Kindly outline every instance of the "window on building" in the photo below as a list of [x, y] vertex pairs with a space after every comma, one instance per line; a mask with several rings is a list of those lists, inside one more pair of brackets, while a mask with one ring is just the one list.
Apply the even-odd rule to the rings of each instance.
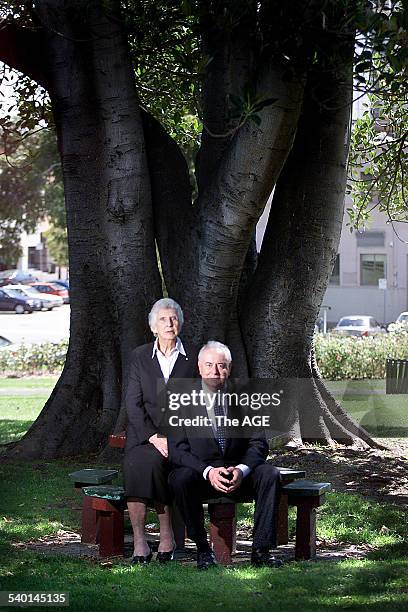
[[387, 256], [383, 254], [360, 254], [360, 284], [365, 285], [378, 286], [379, 279], [386, 278], [387, 271], [386, 266], [386, 260]]
[[357, 247], [384, 247], [385, 241], [385, 232], [381, 231], [367, 231], [363, 233], [356, 233], [356, 237]]
[[340, 283], [340, 256], [341, 255], [337, 254], [333, 268], [332, 275], [331, 275], [329, 283], [332, 285], [339, 285]]

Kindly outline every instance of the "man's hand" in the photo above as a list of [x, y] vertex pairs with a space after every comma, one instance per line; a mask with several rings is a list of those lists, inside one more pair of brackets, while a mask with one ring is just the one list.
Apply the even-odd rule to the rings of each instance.
[[168, 458], [168, 449], [167, 438], [160, 436], [159, 438], [158, 434], [154, 434], [149, 438], [149, 442], [153, 445], [154, 445], [157, 450], [166, 458]]
[[242, 482], [243, 478], [243, 474], [241, 470], [241, 469], [232, 466], [227, 468], [227, 472], [233, 475], [233, 477], [230, 481], [230, 485], [228, 489], [228, 492], [232, 492], [239, 488]]
[[211, 469], [208, 473], [208, 479], [213, 488], [222, 493], [227, 493], [231, 491], [231, 488], [229, 487], [230, 481], [225, 477], [228, 473], [227, 469], [223, 467], [216, 467]]

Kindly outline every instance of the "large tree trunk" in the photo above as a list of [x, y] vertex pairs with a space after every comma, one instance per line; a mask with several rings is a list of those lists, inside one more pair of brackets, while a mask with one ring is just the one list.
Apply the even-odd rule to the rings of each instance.
[[[301, 406], [298, 393], [282, 422], [282, 427], [296, 437], [353, 442], [357, 436], [370, 443], [369, 435], [350, 420], [325, 389], [311, 358], [313, 328], [337, 250], [342, 221], [351, 91], [350, 50], [342, 57], [344, 40], [340, 37], [341, 72], [334, 68], [309, 75], [304, 96], [304, 63], [294, 71], [287, 71], [284, 52], [274, 53], [274, 36], [280, 37], [279, 1], [270, 2], [271, 15], [257, 13], [261, 20], [262, 50], [255, 62], [251, 47], [257, 26], [255, 13], [249, 12], [250, 36], [242, 22], [224, 38], [221, 23], [213, 15], [204, 28], [204, 46], [213, 56], [204, 80], [204, 133], [198, 167], [199, 198], [192, 204], [188, 170], [180, 149], [158, 122], [140, 111], [116, 0], [87, 3], [76, 0], [37, 1], [36, 14], [43, 27], [28, 36], [29, 48], [43, 56], [43, 70], [31, 66], [30, 56], [12, 52], [24, 33], [6, 29], [10, 45], [0, 45], [0, 57], [47, 87], [51, 97], [62, 163], [67, 210], [71, 284], [71, 327], [69, 348], [64, 371], [43, 411], [23, 440], [9, 448], [8, 457], [59, 457], [93, 451], [105, 446], [109, 432], [124, 427], [122, 401], [131, 350], [151, 337], [146, 324], [148, 309], [162, 293], [156, 258], [157, 242], [166, 288], [182, 305], [187, 319], [183, 337], [197, 345], [210, 338], [227, 341], [233, 350], [235, 375], [250, 373], [255, 377], [304, 378]], [[238, 92], [250, 76], [254, 94], [276, 101], [256, 111], [261, 124], [250, 119], [227, 138], [216, 138], [230, 127], [227, 93]], [[275, 185], [272, 209], [257, 269], [253, 248], [254, 228]], [[296, 7], [308, 8], [310, 2], [300, 0], [287, 10], [297, 21]]]
[[44, 25], [51, 96], [63, 171], [66, 203], [70, 259], [71, 311], [70, 343], [64, 371], [43, 411], [28, 433], [10, 454], [19, 457], [39, 456], [52, 457], [94, 451], [104, 443], [115, 425], [121, 404], [122, 385], [126, 385], [129, 352], [150, 337], [146, 324], [148, 310], [162, 291], [156, 260], [149, 178], [141, 117], [126, 45], [116, 14], [107, 14], [95, 5], [89, 8], [85, 21], [69, 2], [56, 2], [38, 2], [37, 11]]
[[369, 435], [353, 421], [341, 407], [334, 402], [312, 365], [312, 343], [315, 324], [336, 256], [342, 226], [351, 110], [352, 44], [351, 40], [341, 53], [340, 43], [339, 59], [343, 62], [327, 70], [326, 63], [309, 76], [305, 92], [303, 108], [294, 145], [277, 184], [256, 272], [243, 310], [242, 321], [247, 352], [253, 377], [283, 379], [285, 391], [279, 423], [275, 426], [294, 440], [315, 440], [327, 442], [356, 443], [358, 437], [374, 445]]

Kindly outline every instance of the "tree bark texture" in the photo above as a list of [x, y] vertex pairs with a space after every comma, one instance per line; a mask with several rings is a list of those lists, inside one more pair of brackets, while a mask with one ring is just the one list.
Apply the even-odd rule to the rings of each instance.
[[129, 353], [132, 349], [151, 338], [145, 322], [152, 303], [160, 296], [161, 287], [156, 258], [150, 184], [142, 122], [126, 44], [116, 20], [96, 6], [90, 7], [86, 22], [71, 16], [72, 2], [38, 2], [37, 13], [44, 25], [51, 96], [63, 170], [67, 215], [70, 262], [71, 307], [70, 342], [64, 371], [52, 395], [28, 435], [11, 451], [14, 456], [53, 456], [91, 451], [105, 442], [107, 435], [115, 426], [121, 404], [122, 388], [126, 383]]
[[336, 256], [342, 226], [351, 102], [351, 44], [342, 65], [343, 70], [323, 71], [309, 75], [295, 142], [277, 184], [261, 251], [242, 317], [245, 342], [253, 376], [263, 378], [303, 379], [301, 391], [297, 385], [289, 386], [289, 396], [285, 397], [284, 410], [281, 416], [281, 428], [295, 438], [326, 440], [353, 443], [357, 436], [369, 443], [369, 437], [334, 400], [312, 369], [311, 354], [314, 327]]
[[[17, 48], [26, 35], [31, 46], [33, 33], [8, 30], [9, 47], [0, 42], [0, 58], [46, 85], [51, 98], [64, 178], [70, 259], [71, 303], [70, 345], [63, 373], [38, 419], [23, 439], [8, 449], [7, 457], [56, 457], [96, 451], [105, 445], [108, 434], [126, 426], [122, 405], [131, 349], [151, 339], [146, 315], [162, 291], [156, 256], [157, 245], [167, 293], [181, 303], [187, 319], [182, 337], [198, 346], [210, 338], [228, 342], [234, 355], [234, 374], [266, 378], [302, 378], [307, 381], [301, 403], [295, 396], [280, 425], [294, 437], [308, 437], [311, 429], [320, 440], [354, 441], [357, 436], [370, 444], [369, 436], [347, 417], [326, 391], [311, 358], [313, 329], [336, 255], [341, 230], [352, 83], [349, 57], [342, 60], [342, 71], [310, 72], [306, 82], [302, 72], [288, 72], [280, 57], [270, 51], [271, 40], [259, 56], [253, 53], [251, 34], [242, 21], [223, 37], [222, 21], [214, 14], [203, 24], [203, 47], [211, 57], [204, 79], [203, 106], [204, 130], [197, 171], [198, 197], [193, 204], [188, 169], [182, 152], [158, 122], [139, 107], [126, 40], [116, 1], [84, 3], [79, 17], [78, 0], [47, 0], [35, 2], [36, 18], [42, 26], [35, 34], [42, 59], [40, 73], [37, 55], [23, 57]], [[225, 138], [216, 138], [231, 128], [228, 94], [241, 91], [249, 79], [255, 96], [276, 100], [257, 111], [259, 121], [247, 120]], [[258, 263], [253, 243], [256, 224], [274, 187], [273, 203]], [[256, 27], [254, 14], [248, 11], [249, 21]]]

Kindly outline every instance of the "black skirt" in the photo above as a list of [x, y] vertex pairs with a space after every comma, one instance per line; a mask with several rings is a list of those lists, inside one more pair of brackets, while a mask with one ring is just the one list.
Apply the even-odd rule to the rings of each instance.
[[171, 503], [171, 498], [168, 486], [168, 475], [170, 471], [170, 463], [153, 445], [149, 443], [139, 445], [135, 445], [125, 451], [123, 467], [125, 492], [127, 497], [137, 497], [146, 499], [149, 503], [156, 502], [167, 504]]

